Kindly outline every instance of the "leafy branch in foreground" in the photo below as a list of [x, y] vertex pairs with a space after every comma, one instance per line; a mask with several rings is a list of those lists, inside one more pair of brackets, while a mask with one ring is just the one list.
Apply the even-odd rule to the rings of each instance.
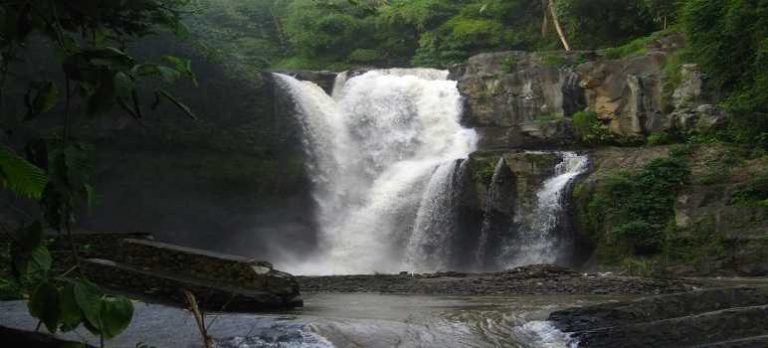
[[[139, 61], [125, 51], [129, 42], [165, 30], [178, 34], [185, 32], [181, 22], [182, 9], [190, 0], [134, 0], [130, 1], [52, 0], [0, 1], [0, 107], [5, 101], [2, 92], [6, 83], [20, 84], [11, 73], [17, 63], [26, 61], [27, 48], [31, 42], [45, 41], [52, 51], [49, 56], [61, 67], [64, 81], [32, 80], [20, 103], [27, 109], [20, 115], [2, 115], [13, 119], [2, 124], [25, 124], [46, 115], [46, 122], [61, 125], [54, 129], [35, 129], [24, 147], [25, 159], [9, 146], [0, 144], [0, 186], [22, 197], [35, 200], [39, 203], [39, 216], [30, 218], [22, 227], [14, 231], [4, 225], [0, 227], [11, 242], [10, 260], [13, 279], [5, 280], [28, 294], [29, 313], [52, 333], [73, 330], [81, 325], [104, 340], [114, 337], [127, 328], [133, 315], [133, 306], [128, 298], [109, 296], [85, 278], [72, 233], [72, 227], [82, 206], [93, 204], [95, 195], [91, 180], [91, 146], [76, 139], [73, 128], [74, 120], [89, 120], [121, 110], [139, 121], [145, 114], [141, 90], [147, 86], [152, 88], [155, 101], [149, 107], [155, 110], [163, 99], [170, 102], [192, 118], [193, 112], [162, 86], [174, 83], [182, 77], [189, 77], [196, 84], [189, 60], [165, 55], [155, 62]], [[51, 274], [53, 261], [44, 237], [46, 228], [68, 235], [75, 266], [62, 275]]]

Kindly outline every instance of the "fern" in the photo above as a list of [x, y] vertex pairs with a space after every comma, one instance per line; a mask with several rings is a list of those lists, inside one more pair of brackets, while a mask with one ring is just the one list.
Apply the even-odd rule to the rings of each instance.
[[17, 155], [12, 149], [4, 145], [0, 145], [0, 185], [21, 196], [36, 199], [40, 199], [47, 184], [48, 180], [45, 172], [41, 169]]

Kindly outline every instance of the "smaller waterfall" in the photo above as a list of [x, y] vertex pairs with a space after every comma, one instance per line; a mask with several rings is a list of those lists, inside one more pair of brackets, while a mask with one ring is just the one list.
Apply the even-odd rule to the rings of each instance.
[[537, 194], [537, 205], [531, 216], [532, 220], [522, 227], [512, 243], [507, 245], [503, 254], [504, 265], [509, 268], [526, 265], [537, 264], [551, 264], [556, 263], [561, 255], [559, 244], [563, 241], [556, 235], [564, 214], [565, 199], [564, 195], [572, 181], [588, 169], [588, 156], [570, 152], [564, 152], [562, 161], [556, 166], [554, 175], [545, 181]]
[[500, 210], [509, 210], [499, 206], [500, 202], [506, 191], [502, 186], [509, 181], [511, 174], [506, 160], [502, 157], [498, 162], [495, 168], [491, 181], [488, 186], [488, 190], [484, 210], [484, 217], [477, 246], [475, 253], [475, 268], [478, 270], [486, 270], [495, 266], [493, 261], [496, 249], [493, 247], [503, 235], [506, 231], [510, 230], [511, 217], [511, 212], [503, 212]]
[[456, 198], [458, 190], [456, 176], [462, 161], [445, 162], [437, 168], [429, 182], [419, 207], [413, 233], [407, 246], [406, 257], [408, 268], [422, 272], [432, 272], [448, 270], [451, 253], [451, 240], [454, 236], [457, 223]]
[[332, 92], [332, 98], [337, 101], [341, 99], [343, 90], [346, 83], [348, 79], [348, 72], [344, 71], [336, 75]]

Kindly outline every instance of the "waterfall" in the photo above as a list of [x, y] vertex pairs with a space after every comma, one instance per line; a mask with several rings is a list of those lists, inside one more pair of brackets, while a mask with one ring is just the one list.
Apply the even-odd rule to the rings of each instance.
[[406, 259], [409, 269], [416, 269], [427, 272], [446, 271], [450, 267], [451, 253], [451, 241], [454, 236], [457, 223], [456, 199], [458, 194], [457, 181], [458, 170], [461, 164], [456, 162], [447, 162], [439, 166], [431, 178], [421, 201], [412, 235], [406, 248]]
[[[461, 99], [456, 82], [447, 80], [448, 72], [432, 69], [392, 69], [371, 71], [348, 79], [346, 75], [337, 77], [332, 98], [311, 82], [302, 82], [286, 75], [276, 74], [277, 81], [293, 98], [297, 106], [298, 118], [304, 132], [304, 146], [309, 162], [307, 166], [314, 185], [313, 196], [318, 205], [317, 220], [321, 234], [320, 253], [310, 261], [284, 267], [291, 272], [301, 274], [342, 274], [383, 272], [414, 271], [432, 270], [443, 265], [446, 255], [437, 245], [451, 235], [450, 198], [442, 197], [449, 191], [457, 167], [456, 160], [466, 158], [475, 148], [476, 138], [475, 131], [460, 127]], [[432, 252], [424, 256], [415, 256], [425, 250]]]
[[529, 215], [530, 219], [521, 226], [517, 234], [508, 242], [502, 254], [501, 264], [507, 268], [535, 264], [552, 264], [557, 262], [563, 251], [559, 246], [563, 241], [561, 237], [557, 235], [564, 214], [566, 193], [570, 183], [587, 170], [588, 166], [588, 156], [565, 151], [562, 155], [562, 160], [555, 168], [555, 172], [552, 177], [546, 180], [537, 194], [537, 204], [533, 212]]
[[503, 237], [504, 231], [509, 231], [512, 227], [510, 219], [505, 219], [505, 214], [499, 210], [508, 210], [498, 206], [505, 193], [502, 185], [509, 180], [510, 171], [504, 157], [501, 157], [497, 163], [490, 183], [488, 185], [488, 189], [483, 215], [483, 222], [480, 231], [480, 235], [475, 252], [475, 269], [480, 271], [489, 269], [493, 267], [493, 260], [496, 256], [492, 247], [497, 243], [499, 238]]

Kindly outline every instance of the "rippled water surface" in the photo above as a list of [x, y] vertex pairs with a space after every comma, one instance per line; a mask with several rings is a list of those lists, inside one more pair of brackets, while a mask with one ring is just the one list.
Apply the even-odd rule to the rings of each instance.
[[[305, 296], [306, 307], [294, 311], [259, 315], [247, 314], [210, 314], [207, 319], [212, 322], [210, 331], [220, 347], [413, 347], [565, 347], [566, 337], [544, 321], [551, 311], [561, 308], [617, 300], [613, 297], [496, 296], [460, 297], [376, 295], [370, 294], [311, 294]], [[158, 347], [199, 347], [199, 335], [191, 315], [185, 311], [165, 306], [137, 303], [134, 321], [125, 333], [107, 344], [108, 347], [135, 347], [138, 342]], [[25, 302], [0, 302], [0, 324], [27, 329], [34, 329], [35, 323], [26, 313]], [[87, 340], [94, 344], [98, 342], [82, 330], [65, 337], [76, 340]]]

